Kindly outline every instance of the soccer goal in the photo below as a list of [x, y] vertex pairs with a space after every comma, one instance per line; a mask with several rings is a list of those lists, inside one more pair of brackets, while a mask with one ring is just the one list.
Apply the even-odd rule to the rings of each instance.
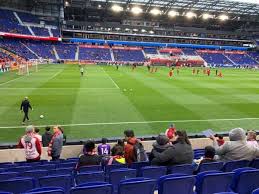
[[28, 75], [33, 72], [38, 72], [38, 61], [36, 60], [32, 60], [34, 61], [23, 61], [18, 64], [18, 75]]

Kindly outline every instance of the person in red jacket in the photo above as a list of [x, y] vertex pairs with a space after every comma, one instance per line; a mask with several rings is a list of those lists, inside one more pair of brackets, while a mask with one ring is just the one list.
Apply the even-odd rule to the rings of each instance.
[[134, 149], [134, 146], [138, 141], [134, 134], [134, 131], [132, 130], [125, 130], [124, 133], [126, 142], [127, 142], [125, 146], [124, 147], [124, 154], [126, 162], [126, 163], [130, 164], [137, 161]]
[[26, 130], [26, 134], [21, 138], [17, 146], [17, 148], [24, 148], [25, 152], [25, 155], [27, 162], [32, 162], [39, 161], [41, 157], [42, 149], [41, 143], [39, 139], [34, 135], [34, 128], [31, 124], [30, 126], [27, 126]]

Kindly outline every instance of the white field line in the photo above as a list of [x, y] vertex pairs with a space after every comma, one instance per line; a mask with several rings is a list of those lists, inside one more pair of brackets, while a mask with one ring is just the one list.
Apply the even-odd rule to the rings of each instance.
[[[233, 121], [252, 120], [259, 120], [259, 118], [234, 118], [230, 119], [210, 119], [192, 120], [180, 120], [162, 121], [138, 121], [120, 122], [112, 122], [94, 123], [86, 123], [68, 124], [61, 124], [60, 126], [68, 127], [71, 126], [92, 126], [109, 125], [114, 125], [133, 124], [138, 124], [157, 123], [172, 123], [170, 122], [179, 123], [183, 123], [202, 122], [209, 122], [228, 121]], [[2, 126], [0, 129], [5, 129], [20, 128], [24, 128], [24, 126]], [[54, 126], [57, 124], [47, 124], [45, 125], [37, 125], [37, 127]]]
[[50, 90], [75, 90], [79, 89], [82, 90], [80, 89], [85, 90], [118, 90], [118, 88], [61, 88], [63, 87], [57, 88], [39, 88], [41, 87], [37, 88], [6, 88], [0, 87], [0, 90], [27, 90], [25, 89], [31, 90], [35, 89]]
[[20, 79], [25, 77], [23, 76], [16, 78], [8, 81], [0, 84], [0, 86], [7, 84]]
[[112, 78], [103, 68], [104, 67], [101, 67], [103, 71], [107, 76], [113, 83], [117, 89], [121, 89], [120, 88]]
[[54, 78], [64, 70], [62, 69], [56, 73], [52, 76], [51, 76], [49, 80], [53, 79]]

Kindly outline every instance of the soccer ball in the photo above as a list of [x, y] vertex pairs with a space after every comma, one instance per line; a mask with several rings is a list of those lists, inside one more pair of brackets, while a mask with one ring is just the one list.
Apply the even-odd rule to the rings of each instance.
[[44, 115], [40, 115], [40, 118], [43, 119], [44, 117]]

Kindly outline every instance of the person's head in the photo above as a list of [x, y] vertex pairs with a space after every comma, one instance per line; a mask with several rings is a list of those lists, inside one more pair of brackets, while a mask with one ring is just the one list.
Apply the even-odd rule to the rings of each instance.
[[134, 135], [134, 131], [132, 130], [126, 130], [124, 131], [125, 139], [126, 140], [130, 139], [128, 138], [132, 138], [136, 135]]
[[59, 126], [54, 126], [53, 129], [54, 133], [61, 131], [61, 127]]
[[84, 147], [84, 151], [90, 153], [88, 152], [93, 152], [95, 148], [95, 142], [91, 140], [89, 140], [85, 143]]
[[39, 133], [40, 129], [36, 127], [35, 126], [34, 131], [35, 133]]
[[175, 128], [175, 124], [171, 123], [173, 124], [170, 124], [169, 128]]
[[166, 135], [162, 134], [161, 134], [156, 137], [156, 141], [158, 145], [165, 145], [169, 143], [169, 139]]
[[210, 146], [206, 146], [205, 149], [205, 158], [209, 158], [213, 159], [215, 155], [216, 152], [214, 147]]
[[26, 133], [30, 133], [34, 132], [34, 126], [32, 125], [30, 125], [26, 127], [25, 131]]
[[240, 128], [236, 128], [232, 129], [229, 133], [229, 137], [230, 141], [244, 141], [246, 139], [246, 135], [244, 129]]
[[124, 145], [124, 140], [120, 139], [118, 139], [117, 144], [123, 147]]
[[102, 144], [106, 144], [108, 141], [108, 139], [106, 138], [102, 138], [101, 142]]
[[191, 145], [191, 144], [187, 135], [186, 131], [182, 130], [183, 131], [176, 131], [175, 136], [176, 141], [180, 143], [185, 143]]
[[46, 126], [45, 129], [48, 133], [49, 132], [51, 128], [48, 126]]
[[28, 100], [28, 99], [27, 95], [24, 99], [24, 100]]
[[111, 155], [114, 156], [123, 156], [124, 154], [124, 148], [121, 146], [115, 145], [113, 149], [111, 151]]
[[247, 140], [250, 141], [256, 141], [256, 136], [257, 136], [255, 131], [251, 130], [247, 132]]

